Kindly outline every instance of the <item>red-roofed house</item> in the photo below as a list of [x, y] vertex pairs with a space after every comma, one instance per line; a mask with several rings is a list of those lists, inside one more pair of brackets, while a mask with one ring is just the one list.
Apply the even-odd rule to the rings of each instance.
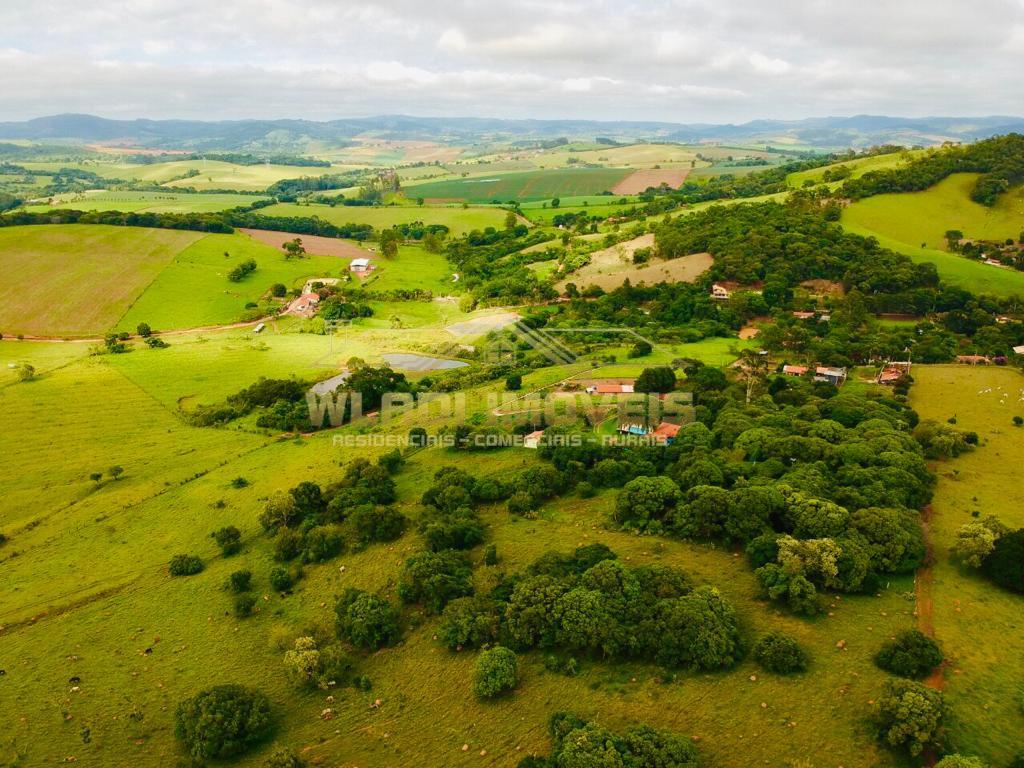
[[681, 428], [679, 425], [666, 422], [662, 422], [650, 435], [656, 440], [661, 443], [666, 444], [672, 443]]
[[809, 369], [807, 366], [793, 365], [784, 365], [782, 371], [786, 375], [797, 377], [805, 375]]

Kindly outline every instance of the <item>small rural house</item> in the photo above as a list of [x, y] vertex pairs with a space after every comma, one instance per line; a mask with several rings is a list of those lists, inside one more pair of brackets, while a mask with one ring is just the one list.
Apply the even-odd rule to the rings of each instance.
[[349, 267], [350, 271], [359, 274], [365, 273], [372, 270], [372, 264], [368, 258], [356, 258], [351, 261]]
[[661, 444], [667, 445], [672, 443], [676, 437], [681, 427], [680, 425], [667, 422], [663, 422], [650, 434], [654, 439]]
[[634, 382], [597, 382], [586, 387], [587, 394], [597, 394], [601, 395], [608, 394], [634, 394]]
[[292, 314], [298, 315], [304, 317], [312, 317], [320, 300], [320, 296], [315, 293], [304, 293], [290, 305], [287, 311]]
[[544, 434], [544, 430], [537, 430], [524, 436], [523, 441], [523, 447], [529, 449], [538, 449], [541, 443]]
[[806, 374], [809, 370], [807, 366], [793, 365], [784, 365], [782, 371], [783, 374], [795, 377], [800, 377]]
[[845, 368], [839, 367], [829, 367], [817, 366], [815, 370], [815, 381], [827, 382], [837, 387], [842, 386], [847, 377], [847, 372]]
[[711, 291], [711, 298], [718, 300], [728, 300], [732, 294], [739, 286], [739, 284], [734, 282], [722, 282], [718, 283], [713, 283]]

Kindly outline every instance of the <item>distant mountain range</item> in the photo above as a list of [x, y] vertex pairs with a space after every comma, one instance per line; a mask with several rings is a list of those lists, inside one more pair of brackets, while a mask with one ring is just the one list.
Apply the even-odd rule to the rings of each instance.
[[90, 115], [64, 114], [16, 122], [0, 122], [0, 140], [21, 139], [55, 142], [114, 143], [143, 148], [162, 149], [256, 151], [308, 151], [315, 147], [344, 145], [359, 137], [399, 140], [428, 140], [462, 144], [498, 141], [549, 140], [553, 138], [590, 139], [600, 137], [623, 141], [652, 140], [774, 146], [819, 150], [863, 147], [886, 143], [929, 146], [948, 141], [970, 141], [1011, 132], [1024, 132], [1024, 118], [1003, 116], [902, 118], [884, 116], [824, 117], [789, 121], [757, 120], [742, 124], [685, 124], [658, 122], [555, 120], [512, 120], [481, 118], [435, 118], [398, 115], [343, 119], [321, 122], [305, 120], [243, 120], [221, 121], [163, 120], [111, 120]]

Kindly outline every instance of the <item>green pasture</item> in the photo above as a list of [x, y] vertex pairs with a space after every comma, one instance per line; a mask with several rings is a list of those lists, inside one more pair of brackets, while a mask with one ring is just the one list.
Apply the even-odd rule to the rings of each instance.
[[24, 209], [30, 212], [45, 212], [57, 209], [67, 209], [89, 211], [110, 211], [164, 213], [200, 213], [217, 212], [237, 207], [246, 206], [266, 198], [250, 195], [226, 194], [198, 194], [162, 192], [104, 191], [92, 192], [54, 197], [49, 204], [27, 205]]
[[1016, 186], [1000, 196], [996, 204], [990, 208], [974, 202], [969, 196], [978, 174], [953, 174], [930, 189], [920, 192], [878, 195], [853, 203], [843, 211], [842, 222], [889, 237], [908, 245], [943, 250], [948, 249], [944, 234], [949, 230], [961, 230], [966, 238], [990, 240], [1018, 239], [1024, 229], [1024, 186]]
[[[804, 171], [795, 172], [787, 175], [787, 182], [790, 187], [799, 188], [803, 186], [804, 182], [810, 180], [816, 184], [821, 183], [823, 176], [827, 170], [836, 168], [841, 165], [851, 168], [851, 178], [857, 178], [871, 171], [892, 169], [899, 166], [921, 152], [909, 151], [872, 156], [845, 161]], [[837, 182], [831, 182], [832, 186], [838, 186]]]
[[948, 661], [945, 671], [946, 698], [952, 709], [950, 736], [956, 750], [982, 757], [990, 766], [1006, 765], [1024, 749], [1024, 711], [1021, 706], [1024, 664], [1024, 597], [1001, 590], [951, 559], [950, 553], [958, 527], [980, 515], [994, 514], [1012, 528], [1024, 527], [1024, 489], [1018, 479], [1018, 468], [1024, 459], [1024, 435], [1012, 423], [1013, 416], [1024, 415], [1024, 376], [1010, 368], [954, 366], [914, 366], [911, 404], [923, 418], [944, 422], [955, 416], [958, 428], [977, 432], [982, 444], [972, 453], [934, 465], [938, 478], [929, 526], [934, 554], [932, 597], [935, 633]]
[[[504, 226], [506, 211], [491, 207], [471, 207], [431, 205], [359, 206], [331, 206], [316, 204], [300, 204], [280, 203], [261, 209], [260, 213], [269, 216], [316, 217], [336, 225], [353, 224], [368, 224], [377, 229], [388, 228], [396, 225], [420, 222], [427, 224], [441, 224], [448, 226], [454, 236], [460, 236], [472, 230], [490, 227], [500, 228]], [[411, 188], [406, 192], [411, 198], [417, 195], [416, 188]]]
[[178, 254], [201, 239], [202, 233], [171, 230], [88, 225], [34, 225], [0, 228], [0, 262], [4, 275], [4, 298], [0, 305], [0, 332], [5, 335], [86, 336], [101, 334], [109, 330]]

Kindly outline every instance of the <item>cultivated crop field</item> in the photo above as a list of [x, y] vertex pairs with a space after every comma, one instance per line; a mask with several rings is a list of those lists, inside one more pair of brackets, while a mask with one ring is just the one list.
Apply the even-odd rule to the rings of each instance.
[[593, 195], [610, 190], [632, 172], [626, 169], [598, 168], [567, 168], [565, 169], [499, 174], [469, 178], [410, 185], [406, 187], [406, 194], [411, 197], [423, 197], [429, 200], [463, 200], [473, 203], [514, 200], [527, 201], [577, 195]]

